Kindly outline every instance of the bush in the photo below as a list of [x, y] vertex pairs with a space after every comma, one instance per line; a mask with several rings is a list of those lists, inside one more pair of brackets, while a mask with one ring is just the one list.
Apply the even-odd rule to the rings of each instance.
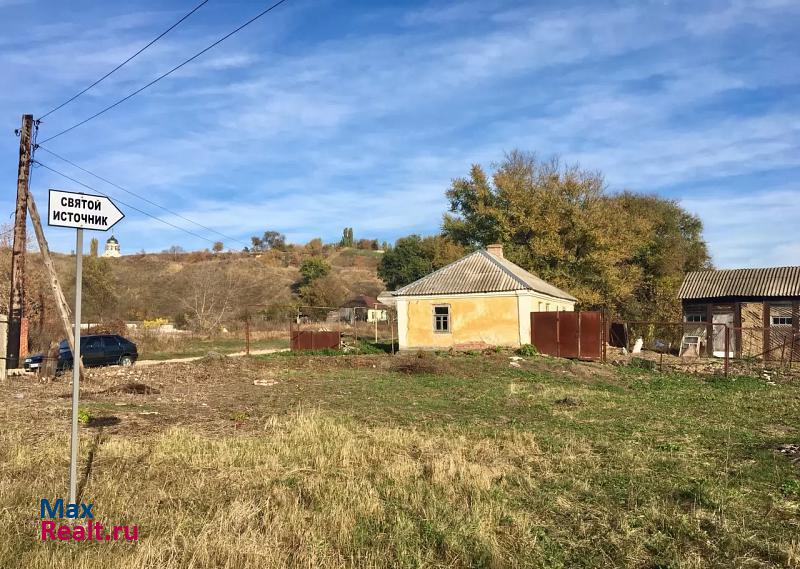
[[539, 355], [538, 349], [534, 345], [530, 344], [525, 344], [515, 351], [517, 354], [523, 356], [534, 356]]

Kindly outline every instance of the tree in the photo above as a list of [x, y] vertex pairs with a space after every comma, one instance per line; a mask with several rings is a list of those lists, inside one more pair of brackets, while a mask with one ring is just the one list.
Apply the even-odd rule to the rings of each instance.
[[[450, 202], [450, 212], [444, 216], [443, 232], [457, 243], [473, 247], [498, 242], [504, 244], [505, 254], [511, 261], [579, 297], [582, 307], [608, 308], [621, 315], [634, 305], [641, 305], [637, 311], [648, 319], [657, 319], [676, 309], [677, 300], [673, 298], [664, 306], [656, 306], [651, 286], [658, 280], [679, 281], [687, 267], [707, 265], [708, 258], [700, 221], [683, 210], [675, 203], [653, 196], [645, 198], [636, 194], [608, 195], [601, 174], [574, 166], [562, 166], [558, 160], [539, 161], [534, 155], [513, 150], [496, 166], [490, 178], [479, 165], [473, 165], [468, 178], [455, 179], [446, 194]], [[667, 254], [674, 248], [682, 252], [679, 260]], [[664, 230], [670, 235], [665, 241]]]
[[308, 284], [300, 287], [300, 295], [306, 305], [320, 307], [339, 307], [344, 301], [347, 294], [347, 290], [337, 278], [332, 275], [326, 275], [315, 279]]
[[262, 237], [256, 236], [252, 236], [251, 239], [252, 246], [250, 250], [254, 252], [262, 252], [273, 249], [282, 250], [286, 250], [286, 241], [284, 235], [276, 231], [265, 231]]
[[239, 284], [230, 272], [215, 264], [211, 266], [199, 266], [183, 273], [181, 287], [183, 293], [180, 299], [180, 305], [183, 311], [185, 320], [190, 327], [199, 332], [208, 333], [218, 329], [227, 315], [232, 311], [234, 299], [239, 292]]
[[219, 253], [223, 251], [224, 250], [224, 246], [223, 242], [219, 241], [215, 241], [213, 245], [212, 249], [214, 253]]
[[466, 249], [443, 236], [432, 236], [423, 238], [417, 235], [411, 235], [397, 240], [394, 247], [384, 253], [378, 266], [378, 274], [392, 290], [402, 287], [457, 259], [466, 253]]
[[330, 265], [325, 260], [320, 257], [311, 257], [306, 259], [302, 262], [299, 270], [302, 276], [301, 286], [305, 286], [311, 283], [315, 280], [328, 275], [331, 269]]
[[102, 321], [112, 319], [115, 315], [111, 313], [116, 309], [118, 301], [117, 292], [118, 288], [108, 259], [90, 256], [84, 258], [82, 275], [83, 285], [82, 292], [84, 317], [89, 321]]
[[343, 232], [342, 238], [340, 241], [340, 247], [353, 247], [354, 244], [353, 229], [352, 227], [344, 227]]
[[307, 251], [314, 255], [321, 255], [323, 248], [323, 243], [321, 238], [314, 238], [307, 243], [305, 247]]
[[172, 245], [167, 249], [161, 252], [170, 255], [174, 258], [173, 259], [177, 260], [181, 256], [187, 252], [180, 246], [176, 245]]
[[93, 257], [98, 257], [98, 253], [99, 243], [97, 238], [92, 238], [90, 242], [90, 256]]

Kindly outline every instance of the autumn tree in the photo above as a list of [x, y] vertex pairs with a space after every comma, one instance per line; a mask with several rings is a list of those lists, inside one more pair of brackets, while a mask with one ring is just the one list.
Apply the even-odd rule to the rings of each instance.
[[98, 257], [98, 254], [99, 242], [97, 238], [92, 238], [90, 241], [90, 257]]
[[[646, 197], [630, 193], [615, 195], [607, 194], [601, 173], [563, 164], [556, 159], [541, 161], [531, 154], [513, 151], [496, 165], [490, 177], [479, 165], [473, 165], [469, 177], [455, 179], [446, 194], [450, 202], [450, 212], [444, 216], [443, 230], [452, 240], [465, 246], [482, 247], [495, 242], [503, 243], [506, 258], [575, 295], [585, 308], [608, 308], [619, 315], [627, 315], [631, 308], [649, 319], [655, 319], [674, 311], [678, 301], [669, 293], [688, 267], [706, 266], [708, 258], [700, 221], [683, 210], [675, 203], [653, 196]], [[667, 254], [673, 246], [680, 252], [680, 259]], [[655, 302], [656, 295], [662, 299], [661, 305]], [[667, 214], [670, 220], [661, 219]]]
[[219, 241], [215, 241], [212, 247], [212, 251], [216, 254], [220, 253], [224, 250], [224, 246], [223, 242]]

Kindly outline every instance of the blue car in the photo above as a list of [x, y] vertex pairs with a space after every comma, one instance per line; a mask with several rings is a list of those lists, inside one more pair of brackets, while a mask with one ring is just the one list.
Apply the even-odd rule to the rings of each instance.
[[[111, 365], [132, 366], [138, 358], [137, 346], [132, 342], [118, 335], [90, 335], [80, 337], [81, 347], [81, 355], [85, 367], [93, 367]], [[59, 372], [73, 367], [73, 356], [67, 341], [63, 339], [59, 344], [58, 362], [56, 367]], [[28, 371], [34, 371], [43, 366], [45, 355], [39, 352], [24, 359], [24, 368]]]

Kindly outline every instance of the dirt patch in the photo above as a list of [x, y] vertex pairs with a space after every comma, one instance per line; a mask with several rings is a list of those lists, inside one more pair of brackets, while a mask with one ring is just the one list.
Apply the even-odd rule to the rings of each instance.
[[129, 382], [124, 384], [113, 386], [99, 393], [108, 394], [127, 394], [144, 395], [159, 394], [160, 390], [143, 383], [133, 382]]
[[436, 374], [440, 372], [440, 367], [439, 363], [434, 357], [423, 354], [413, 356], [399, 356], [391, 363], [390, 370], [407, 374]]
[[567, 396], [566, 397], [559, 399], [554, 402], [555, 405], [563, 407], [578, 407], [583, 405], [583, 401], [579, 398], [575, 397]]

